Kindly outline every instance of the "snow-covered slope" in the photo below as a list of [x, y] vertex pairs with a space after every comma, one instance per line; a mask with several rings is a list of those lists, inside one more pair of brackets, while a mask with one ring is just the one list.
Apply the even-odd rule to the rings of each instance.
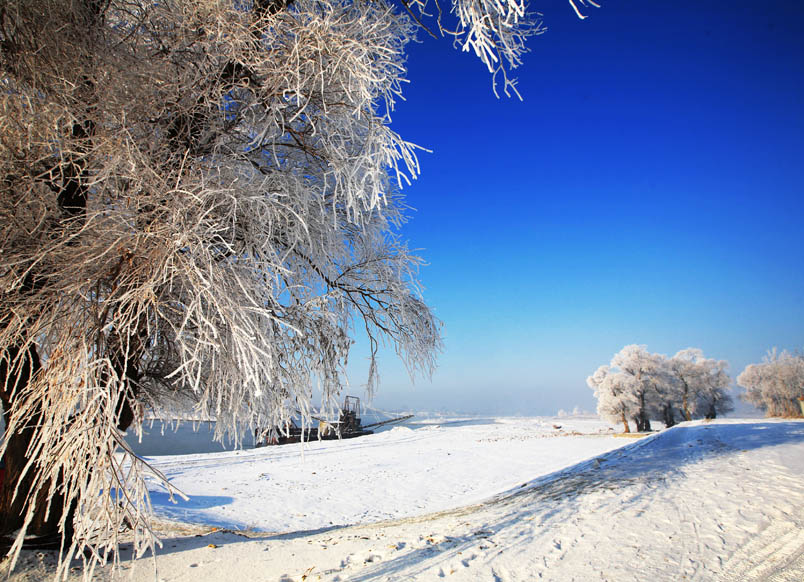
[[317, 442], [210, 454], [150, 458], [151, 463], [192, 499], [171, 504], [166, 493], [155, 485], [151, 496], [157, 515], [186, 522], [266, 532], [289, 532], [420, 515], [482, 501], [490, 496], [622, 445], [622, 439], [614, 437], [607, 424], [595, 418], [566, 420], [527, 418], [437, 418], [414, 422], [353, 440]]
[[[158, 579], [166, 581], [270, 580], [295, 581], [441, 580], [504, 581], [648, 581], [801, 582], [804, 578], [804, 421], [762, 421], [691, 422], [643, 439], [617, 442], [628, 444], [527, 482], [503, 480], [510, 471], [500, 468], [502, 492], [476, 504], [454, 507], [462, 494], [452, 498], [453, 507], [440, 512], [381, 522], [262, 536], [170, 526], [158, 563]], [[360, 439], [341, 443], [354, 460], [375, 468], [374, 487], [392, 499], [407, 488], [427, 500], [427, 481], [392, 471], [395, 458], [422, 449], [422, 467], [449, 464], [449, 455], [438, 456], [438, 438], [413, 440], [414, 430], [403, 440], [388, 432], [387, 445], [360, 445]], [[503, 446], [486, 456], [476, 455], [472, 467], [482, 480], [485, 469], [497, 471], [494, 457], [515, 449], [517, 420], [486, 425], [465, 425], [463, 442], [468, 450], [482, 450], [493, 426]], [[545, 426], [543, 435], [521, 441], [532, 451], [534, 468], [540, 466], [539, 455], [558, 456], [577, 442], [606, 442], [608, 437], [546, 436], [558, 430]], [[192, 469], [159, 461], [180, 479], [190, 475], [220, 479], [218, 473], [237, 472], [212, 456], [204, 469], [199, 458]], [[304, 498], [328, 455], [307, 451], [303, 474], [287, 485]], [[269, 515], [282, 509], [259, 493], [252, 496], [253, 509]], [[154, 580], [151, 560], [139, 560], [132, 575], [134, 580]], [[471, 482], [471, 473], [442, 469], [440, 480], [452, 475]], [[376, 472], [380, 457], [388, 463], [389, 473]], [[453, 449], [463, 464], [472, 454]], [[434, 431], [448, 441], [450, 430], [443, 427]], [[359, 488], [351, 498], [359, 504], [365, 491]], [[363, 499], [369, 512], [377, 497]], [[243, 459], [239, 470], [259, 459]], [[331, 499], [328, 505], [339, 508], [340, 499]]]

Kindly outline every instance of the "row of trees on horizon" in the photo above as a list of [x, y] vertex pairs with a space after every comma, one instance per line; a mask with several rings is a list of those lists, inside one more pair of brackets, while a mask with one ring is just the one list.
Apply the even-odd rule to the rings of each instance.
[[646, 346], [633, 344], [626, 346], [616, 354], [608, 365], [600, 366], [587, 380], [587, 384], [593, 389], [598, 400], [598, 415], [607, 420], [623, 424], [624, 432], [631, 432], [629, 420], [633, 421], [639, 432], [651, 430], [651, 419], [660, 419], [669, 427], [681, 421], [704, 417], [713, 418], [720, 414], [733, 410], [732, 398], [727, 391], [731, 380], [726, 373], [729, 362], [705, 358], [702, 351], [697, 348], [688, 348], [680, 351], [670, 359], [665, 355], [648, 352]]
[[[727, 373], [728, 361], [705, 358], [700, 348], [685, 348], [669, 358], [662, 354], [648, 352], [646, 346], [633, 344], [625, 347], [614, 355], [610, 363], [599, 367], [586, 381], [594, 391], [598, 402], [597, 412], [603, 419], [622, 424], [625, 433], [631, 432], [629, 421], [633, 421], [638, 431], [651, 431], [651, 420], [660, 419], [668, 428], [681, 421], [697, 418], [713, 419], [734, 409], [732, 397], [729, 392], [731, 380]], [[746, 389], [740, 398], [773, 416], [804, 416], [800, 401], [804, 401], [804, 356], [784, 351], [778, 352], [774, 347], [761, 364], [750, 364], [737, 378], [737, 384]]]

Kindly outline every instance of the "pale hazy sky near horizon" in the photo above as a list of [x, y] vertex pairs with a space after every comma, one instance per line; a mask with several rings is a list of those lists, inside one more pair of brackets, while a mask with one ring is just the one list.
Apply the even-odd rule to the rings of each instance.
[[[593, 411], [595, 403], [584, 379], [627, 343], [647, 344], [649, 350], [670, 355], [688, 346], [701, 347], [707, 356], [729, 360], [733, 377], [772, 347], [804, 348], [804, 44], [802, 3], [695, 0], [673, 2], [605, 1], [581, 22], [565, 0], [535, 2], [549, 30], [532, 41], [523, 66], [515, 72], [524, 101], [494, 97], [488, 72], [473, 56], [452, 49], [449, 40], [427, 40], [410, 48], [409, 83], [391, 126], [405, 138], [434, 152], [421, 154], [422, 176], [403, 192], [414, 211], [402, 234], [429, 264], [420, 271], [426, 300], [444, 323], [445, 348], [433, 379], [411, 382], [389, 352], [383, 356], [376, 407], [502, 414], [550, 414], [577, 406]], [[356, 345], [349, 375], [356, 394], [365, 380], [365, 345]]]

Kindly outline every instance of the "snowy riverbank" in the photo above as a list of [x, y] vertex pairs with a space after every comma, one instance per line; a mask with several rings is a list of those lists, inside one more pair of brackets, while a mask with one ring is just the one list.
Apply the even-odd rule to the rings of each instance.
[[[170, 506], [154, 491], [157, 514], [205, 525], [187, 526], [165, 521], [164, 547], [158, 554], [158, 581], [275, 580], [453, 580], [654, 581], [801, 581], [804, 571], [804, 421], [738, 420], [687, 423], [642, 439], [628, 440], [610, 436], [600, 421], [565, 419], [491, 419], [397, 429], [362, 439], [309, 445], [301, 458], [298, 446], [216, 454], [154, 459], [154, 463], [194, 498], [185, 505]], [[133, 580], [154, 580], [153, 561], [146, 559], [134, 563]], [[212, 531], [213, 526], [251, 527], [248, 532]], [[255, 530], [283, 531], [279, 534], [258, 534]]]
[[172, 483], [192, 498], [172, 504], [161, 486], [152, 487], [152, 501], [158, 516], [191, 523], [264, 532], [289, 532], [415, 516], [479, 502], [495, 494], [622, 445], [607, 424], [595, 418], [577, 419], [511, 418], [462, 418], [423, 419], [353, 440], [327, 441], [210, 454], [148, 458], [152, 465], [168, 477]]

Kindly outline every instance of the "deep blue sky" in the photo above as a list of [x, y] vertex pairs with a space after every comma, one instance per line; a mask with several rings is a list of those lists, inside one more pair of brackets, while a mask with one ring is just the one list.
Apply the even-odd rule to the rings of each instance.
[[[392, 357], [383, 357], [382, 383], [374, 405], [474, 412], [549, 414], [578, 405], [593, 411], [595, 403], [584, 379], [627, 343], [640, 343], [668, 356], [687, 346], [701, 347], [707, 356], [730, 360], [732, 377], [772, 346], [791, 349], [804, 347], [804, 34], [804, 2], [607, 0], [584, 21], [577, 19], [566, 0], [533, 3], [543, 13], [548, 32], [533, 39], [524, 65], [515, 72], [524, 101], [494, 97], [487, 71], [472, 55], [454, 50], [448, 40], [429, 40], [411, 47], [408, 65], [410, 83], [391, 124], [404, 138], [434, 151], [420, 155], [423, 175], [404, 192], [415, 211], [402, 233], [428, 263], [421, 273], [426, 299], [444, 324], [445, 349], [433, 380], [411, 383]], [[355, 386], [364, 381], [360, 343], [350, 377]]]

